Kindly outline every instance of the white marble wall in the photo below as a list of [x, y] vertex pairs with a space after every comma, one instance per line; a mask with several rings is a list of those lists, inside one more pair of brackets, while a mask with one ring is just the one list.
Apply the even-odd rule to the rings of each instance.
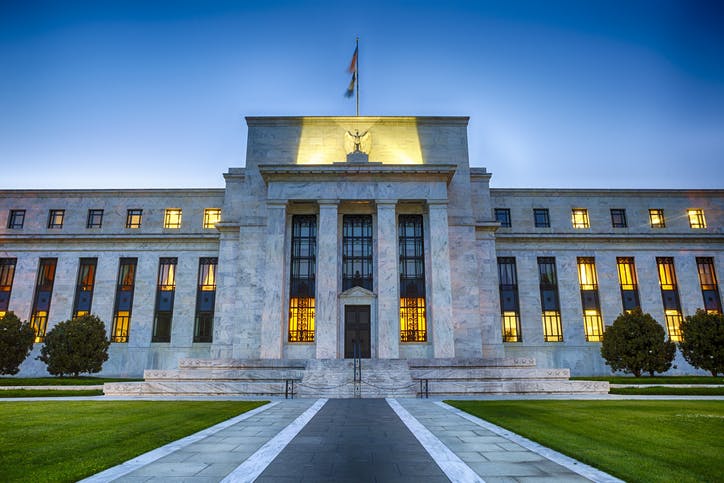
[[339, 325], [337, 316], [338, 312], [338, 253], [338, 210], [336, 201], [320, 200], [319, 205], [319, 214], [317, 239], [316, 306], [316, 330], [315, 334], [316, 350], [316, 359], [338, 358], [338, 329]]
[[376, 265], [378, 304], [378, 312], [377, 316], [378, 324], [378, 358], [398, 358], [400, 353], [399, 344], [399, 286], [397, 240], [397, 223], [395, 202], [391, 200], [377, 200], [377, 255]]

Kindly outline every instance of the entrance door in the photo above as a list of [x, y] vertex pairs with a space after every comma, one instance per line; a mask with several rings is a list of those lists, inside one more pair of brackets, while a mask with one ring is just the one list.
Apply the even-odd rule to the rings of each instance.
[[371, 358], [370, 328], [370, 305], [345, 305], [345, 358], [354, 358], [354, 345], [358, 342], [361, 353], [360, 358]]

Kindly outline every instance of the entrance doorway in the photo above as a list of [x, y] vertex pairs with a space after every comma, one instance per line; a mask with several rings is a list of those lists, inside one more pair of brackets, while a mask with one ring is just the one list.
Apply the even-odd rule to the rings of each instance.
[[371, 358], [370, 325], [370, 305], [345, 305], [345, 358], [354, 358], [355, 343], [359, 345], [360, 355], [361, 358]]

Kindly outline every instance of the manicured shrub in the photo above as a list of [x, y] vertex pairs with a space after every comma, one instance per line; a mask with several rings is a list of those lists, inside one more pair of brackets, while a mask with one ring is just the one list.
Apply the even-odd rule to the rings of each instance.
[[77, 376], [82, 373], [96, 373], [101, 371], [103, 363], [108, 359], [108, 348], [110, 343], [106, 335], [105, 325], [98, 317], [91, 315], [86, 315], [59, 323], [45, 336], [45, 343], [38, 358], [47, 364], [47, 369], [50, 374], [62, 376], [67, 375]]
[[12, 312], [7, 312], [0, 320], [0, 374], [7, 375], [12, 375], [19, 372], [19, 367], [26, 358], [32, 349], [35, 336], [34, 330], [27, 322], [23, 322]]
[[644, 372], [648, 372], [652, 376], [657, 372], [665, 372], [671, 367], [675, 352], [675, 344], [666, 338], [664, 328], [649, 314], [644, 314], [639, 308], [630, 312], [619, 315], [612, 325], [604, 331], [601, 354], [613, 371], [622, 371], [638, 377]]
[[678, 344], [685, 360], [695, 367], [711, 372], [712, 376], [716, 377], [718, 373], [724, 372], [724, 315], [709, 313], [699, 308], [695, 315], [686, 317], [681, 326], [682, 341]]

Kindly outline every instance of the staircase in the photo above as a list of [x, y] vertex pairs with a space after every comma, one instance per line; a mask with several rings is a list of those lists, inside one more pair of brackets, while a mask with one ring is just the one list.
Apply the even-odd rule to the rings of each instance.
[[[299, 397], [355, 398], [354, 363], [353, 359], [320, 359], [307, 361], [307, 367], [300, 385]], [[397, 397], [416, 397], [415, 389], [406, 360], [396, 359], [361, 359], [361, 380], [359, 397], [366, 398]]]

